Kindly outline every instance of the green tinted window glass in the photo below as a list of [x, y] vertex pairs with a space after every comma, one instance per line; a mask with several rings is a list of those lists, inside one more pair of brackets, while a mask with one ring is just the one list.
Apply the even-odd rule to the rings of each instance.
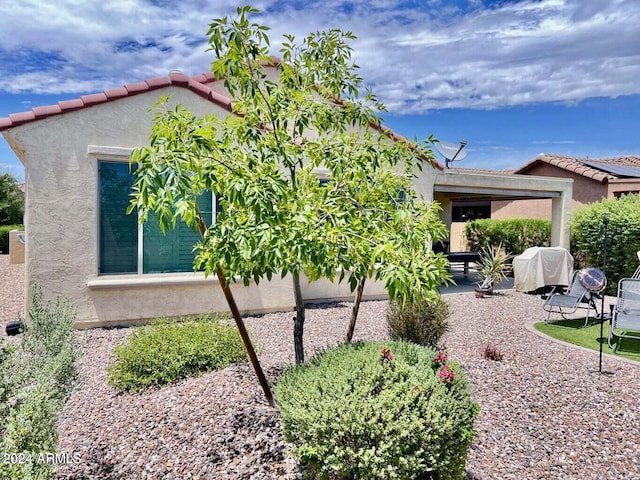
[[[160, 229], [157, 219], [153, 215], [149, 215], [148, 220], [143, 227], [143, 273], [187, 272], [193, 270], [194, 255], [193, 248], [200, 239], [200, 232], [192, 230], [183, 223], [179, 223], [174, 229], [168, 230], [163, 234]], [[198, 205], [207, 225], [212, 223], [212, 192], [207, 192], [198, 199]]]
[[100, 251], [99, 270], [100, 274], [119, 273], [137, 273], [137, 215], [135, 211], [128, 215], [126, 211], [129, 204], [130, 194], [134, 179], [134, 175], [130, 173], [128, 163], [106, 162], [99, 162], [99, 239]]

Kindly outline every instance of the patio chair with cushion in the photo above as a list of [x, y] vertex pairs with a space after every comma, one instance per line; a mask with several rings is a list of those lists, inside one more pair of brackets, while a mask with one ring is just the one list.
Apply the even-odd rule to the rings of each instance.
[[617, 301], [614, 307], [612, 318], [609, 330], [608, 342], [610, 349], [613, 336], [624, 338], [631, 338], [640, 339], [640, 278], [624, 278], [618, 283]]
[[580, 308], [587, 310], [584, 326], [587, 326], [589, 322], [591, 307], [597, 315], [596, 299], [601, 298], [600, 294], [606, 286], [606, 278], [600, 269], [592, 268], [587, 268], [573, 273], [571, 283], [567, 292], [555, 292], [548, 296], [542, 308], [548, 313], [547, 322], [551, 321], [551, 313], [560, 314], [565, 320], [568, 315], [574, 314]]

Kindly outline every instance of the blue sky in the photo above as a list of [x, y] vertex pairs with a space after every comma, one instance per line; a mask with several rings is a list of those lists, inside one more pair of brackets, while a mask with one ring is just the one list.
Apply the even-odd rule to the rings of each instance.
[[[363, 78], [390, 110], [383, 115], [387, 125], [406, 137], [422, 139], [431, 135], [448, 142], [468, 141], [466, 159], [455, 166], [501, 169], [514, 168], [543, 153], [599, 158], [640, 153], [640, 3], [636, 0], [329, 0], [257, 0], [251, 3], [262, 11], [258, 20], [271, 27], [273, 53], [277, 55], [282, 34], [291, 33], [300, 38], [312, 31], [335, 28], [352, 31], [358, 38], [351, 44]], [[211, 52], [206, 52], [208, 23], [214, 18], [232, 14], [239, 2], [226, 0], [85, 0], [25, 0], [21, 2], [0, 2], [0, 117], [66, 99], [168, 74], [173, 69], [192, 76], [210, 70]], [[0, 142], [0, 172], [9, 172], [21, 178], [25, 175], [20, 163], [3, 138]]]

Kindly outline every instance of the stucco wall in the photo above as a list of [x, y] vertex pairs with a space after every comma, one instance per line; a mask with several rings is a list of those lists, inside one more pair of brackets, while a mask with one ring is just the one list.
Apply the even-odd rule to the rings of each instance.
[[534, 175], [541, 175], [553, 177], [570, 178], [574, 180], [573, 195], [573, 210], [587, 204], [600, 200], [607, 197], [607, 185], [597, 181], [572, 172], [567, 171], [548, 164], [541, 164], [533, 167], [527, 174]]
[[491, 217], [497, 219], [523, 218], [534, 219], [551, 219], [552, 211], [552, 203], [551, 199], [533, 199], [529, 200], [503, 201], [493, 201], [491, 204]]
[[25, 264], [25, 252], [24, 235], [24, 231], [16, 230], [12, 230], [9, 234], [9, 264]]
[[[216, 279], [212, 278], [205, 280], [202, 274], [98, 276], [98, 160], [126, 160], [129, 149], [148, 144], [148, 137], [152, 123], [152, 114], [148, 111], [161, 95], [172, 95], [172, 104], [180, 103], [199, 115], [214, 113], [225, 116], [227, 112], [183, 88], [169, 87], [158, 91], [146, 93], [25, 124], [3, 133], [26, 167], [26, 260], [27, 292], [35, 284], [42, 286], [45, 297], [68, 296], [78, 307], [78, 327], [133, 323], [163, 315], [172, 316], [212, 311], [228, 310]], [[286, 278], [249, 286], [233, 286], [239, 307], [244, 313], [291, 309], [294, 305], [291, 280]], [[322, 281], [303, 286], [306, 301], [353, 299], [346, 283], [337, 285]], [[416, 187], [428, 200], [432, 198], [434, 176], [431, 168], [427, 167], [416, 181]], [[381, 298], [387, 295], [379, 283], [368, 282], [364, 298]]]

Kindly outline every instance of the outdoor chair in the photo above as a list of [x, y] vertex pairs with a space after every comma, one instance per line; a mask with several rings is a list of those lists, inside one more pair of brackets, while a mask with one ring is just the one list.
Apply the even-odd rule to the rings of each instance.
[[[639, 265], [635, 271], [631, 278], [638, 279], [640, 279], [640, 263]], [[640, 251], [639, 252], [638, 250], [637, 255], [640, 262]]]
[[550, 322], [552, 313], [559, 314], [566, 320], [568, 315], [574, 314], [580, 308], [586, 308], [587, 312], [584, 325], [586, 327], [589, 322], [591, 307], [597, 315], [596, 299], [601, 298], [599, 294], [603, 291], [606, 286], [606, 279], [604, 275], [600, 270], [593, 268], [587, 268], [573, 273], [571, 283], [567, 292], [556, 292], [549, 295], [544, 303], [543, 308], [548, 314], [546, 322]]
[[614, 308], [609, 330], [608, 342], [610, 349], [613, 336], [628, 338], [640, 339], [640, 278], [624, 278], [619, 281], [616, 304]]

